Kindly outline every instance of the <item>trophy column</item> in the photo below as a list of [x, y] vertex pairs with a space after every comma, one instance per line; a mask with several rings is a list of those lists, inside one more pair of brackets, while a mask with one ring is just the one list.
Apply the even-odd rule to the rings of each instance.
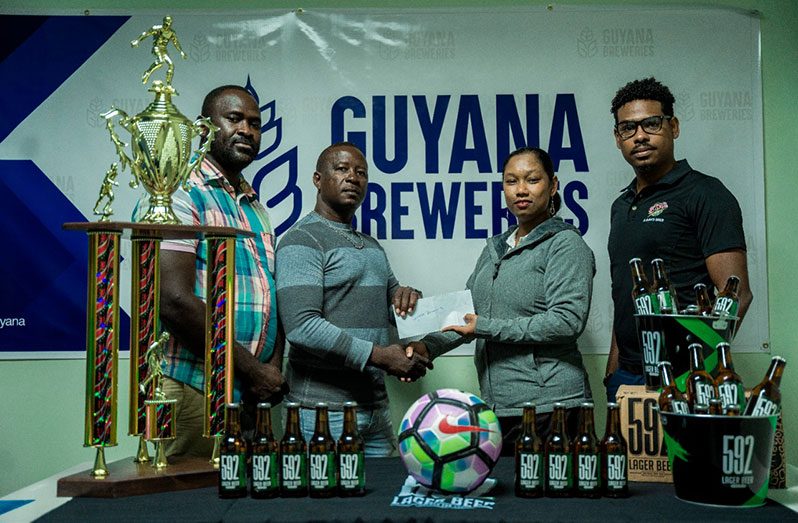
[[[235, 239], [255, 236], [252, 232], [226, 227], [107, 222], [64, 223], [64, 229], [86, 231], [89, 236], [89, 262], [87, 324], [87, 368], [85, 445], [97, 448], [95, 464], [89, 475], [85, 471], [58, 480], [57, 496], [119, 497], [139, 494], [210, 486], [217, 483], [218, 473], [206, 458], [174, 457], [173, 463], [167, 463], [164, 444], [176, 436], [175, 401], [166, 398], [160, 388], [163, 354], [169, 335], [161, 330], [159, 318], [160, 242], [166, 239], [195, 239], [207, 242], [209, 260], [207, 278], [205, 389], [206, 408], [203, 434], [219, 442], [224, 428], [224, 404], [233, 400], [233, 363], [235, 283]], [[117, 381], [120, 311], [118, 298], [120, 247], [121, 235], [129, 231], [132, 241], [131, 370], [129, 432], [157, 444], [152, 466], [145, 466], [138, 460], [121, 460], [106, 466], [103, 447], [116, 445], [117, 407]]]
[[235, 266], [235, 235], [207, 235], [208, 262], [207, 271], [205, 362], [205, 403], [204, 436], [214, 438], [214, 448], [211, 460], [215, 467], [219, 467], [220, 442], [224, 428], [225, 414], [225, 404], [233, 401], [234, 371], [233, 367], [234, 317], [235, 290], [234, 286]]
[[89, 258], [87, 328], [87, 337], [85, 435], [84, 446], [97, 448], [97, 452], [91, 476], [103, 478], [109, 474], [105, 460], [104, 447], [116, 445], [117, 383], [119, 337], [119, 306], [118, 299], [119, 277], [119, 250], [121, 230], [98, 230], [89, 232]]
[[147, 427], [146, 402], [154, 399], [152, 383], [148, 383], [141, 391], [140, 384], [147, 381], [149, 372], [146, 354], [148, 349], [156, 340], [156, 335], [160, 330], [158, 312], [160, 280], [160, 238], [134, 235], [132, 239], [132, 279], [130, 350], [129, 415], [129, 435], [139, 437], [138, 451], [134, 461], [138, 463], [148, 462], [150, 458], [145, 439], [145, 432]]

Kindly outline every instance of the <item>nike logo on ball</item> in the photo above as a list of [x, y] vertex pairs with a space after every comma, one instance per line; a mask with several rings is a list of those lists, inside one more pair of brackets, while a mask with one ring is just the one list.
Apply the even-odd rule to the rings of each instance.
[[494, 432], [479, 426], [467, 425], [453, 425], [449, 422], [448, 417], [443, 417], [439, 423], [438, 428], [443, 434], [454, 434], [466, 432]]

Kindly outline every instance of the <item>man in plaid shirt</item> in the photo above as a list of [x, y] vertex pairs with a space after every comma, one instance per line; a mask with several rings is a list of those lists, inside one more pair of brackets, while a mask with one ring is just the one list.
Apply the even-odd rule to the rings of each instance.
[[[268, 401], [278, 403], [287, 390], [281, 371], [284, 340], [278, 325], [274, 281], [274, 237], [266, 211], [240, 172], [255, 159], [260, 147], [261, 121], [259, 105], [244, 87], [228, 85], [214, 89], [205, 98], [202, 111], [219, 129], [201, 166], [190, 175], [188, 193], [181, 188], [174, 195], [173, 209], [183, 224], [233, 227], [256, 232], [255, 238], [238, 238], [235, 243], [235, 336], [234, 353], [235, 395], [245, 406], [242, 422], [247, 425], [247, 411], [253, 412], [257, 402]], [[204, 409], [204, 385], [205, 281], [208, 255], [206, 243], [193, 240], [173, 240], [162, 242], [160, 314], [163, 327], [172, 335], [165, 356], [163, 389], [168, 398], [178, 399], [175, 413], [177, 436], [167, 447], [168, 455], [211, 456], [213, 441], [202, 437]]]

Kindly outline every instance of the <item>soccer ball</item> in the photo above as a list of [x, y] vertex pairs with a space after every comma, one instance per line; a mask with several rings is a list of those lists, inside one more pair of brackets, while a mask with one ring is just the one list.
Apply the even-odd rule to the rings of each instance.
[[472, 491], [482, 484], [495, 465], [500, 455], [502, 444], [501, 431], [496, 414], [478, 397], [469, 393], [453, 389], [441, 389], [422, 396], [409, 408], [400, 425], [399, 436], [400, 455], [409, 473], [422, 485], [444, 493], [463, 493]]

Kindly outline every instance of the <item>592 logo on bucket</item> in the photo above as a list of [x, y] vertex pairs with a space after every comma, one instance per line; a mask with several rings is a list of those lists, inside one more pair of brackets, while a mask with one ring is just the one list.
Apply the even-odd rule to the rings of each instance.
[[723, 435], [722, 454], [722, 472], [721, 483], [732, 488], [744, 488], [753, 483], [754, 479], [753, 472], [751, 464], [754, 452], [754, 437], [751, 435]]

